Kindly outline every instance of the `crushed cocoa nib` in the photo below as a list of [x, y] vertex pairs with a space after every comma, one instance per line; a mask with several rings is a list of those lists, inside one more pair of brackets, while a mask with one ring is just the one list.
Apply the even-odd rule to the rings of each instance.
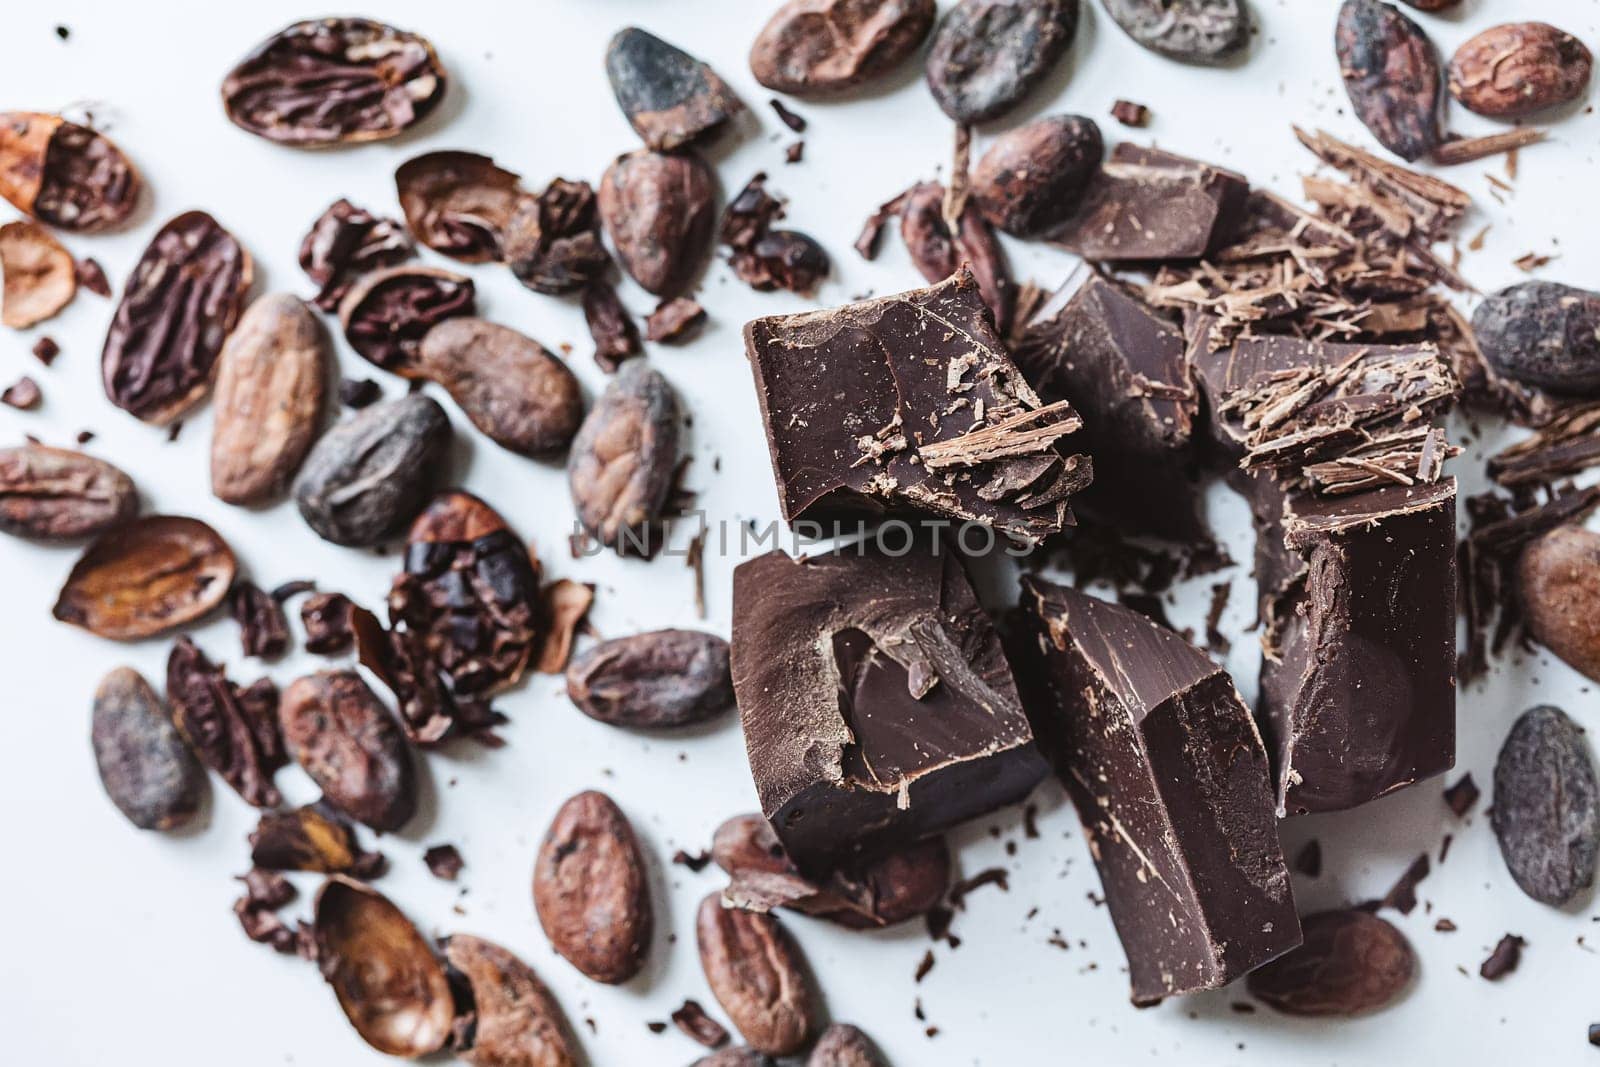
[[305, 649], [320, 656], [341, 653], [353, 646], [355, 638], [352, 621], [354, 605], [345, 595], [338, 593], [318, 593], [309, 597], [301, 606], [301, 618], [305, 633]]
[[1489, 981], [1497, 981], [1516, 970], [1520, 962], [1522, 949], [1527, 945], [1526, 940], [1519, 936], [1507, 934], [1497, 944], [1490, 955], [1481, 965], [1479, 970], [1480, 976]]
[[935, 958], [931, 949], [925, 951], [924, 955], [920, 960], [914, 972], [914, 983], [920, 983], [931, 971], [935, 965]]
[[521, 284], [537, 292], [554, 295], [582, 290], [605, 277], [612, 260], [601, 242], [595, 192], [588, 182], [555, 178], [540, 195], [524, 195], [500, 235], [506, 261]]
[[285, 924], [276, 912], [293, 901], [298, 896], [294, 887], [282, 874], [253, 867], [248, 873], [236, 879], [245, 885], [245, 893], [234, 902], [234, 911], [247, 937], [256, 942], [270, 945], [278, 952], [288, 955], [303, 954], [301, 934]]
[[784, 202], [766, 191], [766, 173], [758, 173], [728, 205], [721, 221], [719, 240], [732, 250], [729, 261], [736, 275], [757, 291], [786, 289], [806, 295], [811, 293], [829, 273], [831, 264], [825, 251], [813, 239], [797, 231], [772, 229], [772, 224], [785, 215]]
[[46, 336], [41, 336], [32, 347], [32, 354], [45, 366], [51, 365], [60, 352], [59, 344], [53, 338]]
[[266, 659], [274, 659], [281, 656], [287, 649], [289, 636], [285, 617], [279, 602], [252, 582], [242, 579], [235, 583], [228, 595], [229, 612], [240, 627], [244, 655]]
[[451, 844], [442, 844], [430, 847], [424, 853], [424, 863], [434, 876], [446, 881], [455, 881], [465, 864], [457, 848]]
[[790, 129], [798, 133], [804, 132], [808, 126], [805, 119], [785, 106], [778, 98], [771, 98], [770, 104], [778, 118]]
[[347, 292], [362, 275], [406, 261], [415, 254], [414, 243], [402, 223], [375, 215], [341, 198], [324, 211], [301, 241], [298, 258], [301, 268], [320, 289], [313, 302], [324, 312], [335, 313]]
[[351, 612], [359, 661], [390, 689], [398, 701], [402, 722], [412, 740], [421, 745], [437, 745], [452, 735], [468, 736], [492, 747], [501, 743], [491, 730], [508, 720], [493, 709], [486, 698], [459, 696], [451, 691], [449, 681], [426, 647], [426, 635], [415, 631], [386, 629], [370, 611], [357, 607]]
[[1424, 853], [1418, 856], [1400, 877], [1381, 902], [1381, 906], [1395, 909], [1404, 914], [1409, 915], [1417, 905], [1416, 887], [1432, 871], [1428, 854]]
[[1456, 783], [1445, 790], [1443, 795], [1446, 804], [1458, 818], [1463, 817], [1471, 810], [1479, 798], [1480, 792], [1470, 773], [1466, 773]]
[[663, 301], [646, 320], [646, 337], [653, 342], [681, 342], [690, 339], [704, 323], [707, 317], [704, 308], [694, 300], [686, 297], [681, 297]]
[[339, 387], [339, 394], [341, 402], [344, 406], [358, 410], [369, 406], [382, 399], [382, 388], [372, 379], [358, 379], [343, 378]]
[[687, 998], [681, 1007], [672, 1012], [671, 1017], [673, 1023], [685, 1034], [705, 1047], [712, 1049], [719, 1048], [728, 1042], [730, 1036], [727, 1029], [709, 1016], [698, 1002]]
[[1111, 111], [1112, 116], [1121, 124], [1132, 127], [1142, 127], [1148, 124], [1150, 113], [1149, 108], [1139, 103], [1118, 99], [1113, 105]]
[[595, 345], [594, 361], [607, 373], [615, 373], [623, 361], [643, 352], [638, 329], [622, 303], [615, 289], [609, 282], [602, 280], [590, 285], [583, 293], [583, 310], [590, 333]]
[[0, 392], [0, 402], [19, 410], [28, 411], [38, 408], [42, 401], [42, 393], [38, 385], [31, 377], [23, 376], [14, 383]]
[[995, 867], [986, 869], [971, 877], [959, 881], [952, 886], [949, 895], [950, 902], [955, 908], [964, 910], [966, 897], [975, 890], [990, 885], [998, 886], [1002, 891], [1008, 891], [1008, 873], [1002, 868]]
[[103, 298], [109, 298], [112, 294], [112, 289], [104, 270], [98, 262], [92, 258], [84, 258], [76, 263], [76, 274], [78, 285], [82, 288]]

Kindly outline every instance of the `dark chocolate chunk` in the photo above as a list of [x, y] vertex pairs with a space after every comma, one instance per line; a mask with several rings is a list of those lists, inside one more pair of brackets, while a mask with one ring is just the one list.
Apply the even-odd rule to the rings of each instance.
[[764, 814], [801, 871], [825, 871], [856, 852], [881, 853], [1025, 797], [1045, 773], [993, 626], [978, 602], [960, 562], [923, 538], [900, 556], [877, 544], [861, 544], [835, 554], [796, 560], [776, 551], [743, 563], [735, 570], [732, 670], [750, 764]]
[[689, 143], [744, 110], [744, 105], [714, 70], [686, 52], [636, 27], [627, 27], [612, 39], [606, 53], [606, 70], [617, 101], [632, 126], [652, 150], [664, 151]]
[[1205, 256], [1225, 240], [1242, 217], [1250, 187], [1246, 179], [1237, 173], [1173, 155], [1122, 143], [1088, 183], [1075, 214], [1049, 235], [1049, 239], [1089, 260], [1111, 263], [1195, 259]]
[[1033, 728], [1078, 808], [1129, 965], [1135, 1003], [1221, 986], [1301, 944], [1301, 934], [1274, 816], [1267, 753], [1231, 678], [1200, 650], [1129, 609], [1031, 577], [1022, 581], [1025, 628], [1013, 646]]
[[756, 379], [783, 514], [791, 521], [916, 512], [990, 526], [1021, 542], [1034, 543], [1070, 523], [1069, 496], [1089, 484], [1091, 471], [1087, 456], [1062, 454], [1056, 442], [1079, 428], [1080, 421], [1068, 403], [1043, 404], [1015, 368], [970, 274], [963, 271], [937, 286], [821, 312], [759, 319], [745, 326], [746, 347]]
[[1084, 446], [1095, 459], [1097, 478], [1082, 497], [1084, 507], [1129, 533], [1146, 533], [1192, 543], [1209, 537], [1199, 493], [1195, 425], [1200, 413], [1198, 395], [1189, 375], [1182, 332], [1122, 288], [1086, 265], [1079, 268], [1028, 325], [1014, 356], [1020, 370], [1046, 403], [1070, 399], [1084, 421]]

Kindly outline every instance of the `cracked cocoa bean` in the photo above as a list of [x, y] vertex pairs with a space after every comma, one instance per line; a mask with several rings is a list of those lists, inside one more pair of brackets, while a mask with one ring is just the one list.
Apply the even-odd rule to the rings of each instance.
[[123, 152], [106, 136], [56, 115], [24, 112], [0, 112], [0, 195], [23, 212], [47, 224], [69, 232], [95, 233], [120, 226], [129, 218], [138, 204], [142, 183], [139, 174]]
[[587, 182], [573, 182], [557, 178], [538, 196], [523, 195], [501, 234], [504, 256], [514, 275], [529, 289], [554, 296], [577, 291], [602, 280], [612, 262], [600, 239], [595, 193]]
[[1519, 887], [1532, 899], [1559, 908], [1593, 884], [1600, 847], [1600, 791], [1583, 729], [1557, 708], [1542, 705], [1525, 712], [1514, 724], [1501, 749], [1495, 767], [1491, 823], [1507, 867]]
[[416, 811], [417, 784], [413, 753], [397, 721], [361, 677], [351, 670], [329, 670], [298, 679], [284, 691], [279, 715], [288, 751], [321, 789], [326, 800], [343, 813], [380, 832], [400, 830]]
[[914, 54], [932, 28], [937, 14], [935, 0], [789, 0], [771, 17], [757, 37], [750, 54], [750, 68], [758, 83], [775, 91], [797, 95], [837, 93], [888, 75]]
[[598, 191], [599, 214], [625, 271], [646, 290], [657, 295], [673, 295], [687, 287], [706, 258], [715, 224], [716, 174], [701, 158], [689, 152], [669, 153], [640, 150], [618, 157], [605, 172]]
[[705, 722], [733, 705], [728, 643], [713, 634], [669, 629], [618, 638], [600, 643], [575, 659], [566, 671], [567, 694], [586, 715], [611, 725], [660, 729], [680, 727]]
[[753, 1049], [772, 1055], [788, 1055], [802, 1049], [815, 1026], [817, 1014], [799, 950], [774, 916], [723, 906], [720, 894], [713, 893], [702, 900], [697, 914], [696, 933], [702, 967], [712, 991], [739, 1032]]
[[232, 684], [221, 667], [212, 663], [186, 636], [176, 642], [167, 664], [167, 692], [174, 724], [204, 764], [220, 775], [246, 802], [258, 808], [273, 809], [283, 801], [273, 782], [273, 774], [286, 761], [278, 725], [276, 693], [269, 680], [244, 689]]
[[653, 555], [659, 548], [659, 522], [674, 481], [678, 455], [679, 411], [676, 394], [663, 376], [639, 359], [623, 365], [589, 413], [572, 444], [568, 467], [568, 481], [580, 524], [602, 545], [624, 554]]
[[578, 381], [567, 365], [537, 342], [511, 329], [473, 317], [450, 318], [428, 332], [414, 358], [390, 368], [405, 377], [431, 381], [443, 387], [476, 427], [503, 448], [528, 456], [547, 456], [564, 451], [579, 428], [583, 415], [583, 396]]
[[1448, 87], [1455, 99], [1471, 111], [1491, 117], [1519, 117], [1580, 98], [1588, 88], [1593, 66], [1593, 55], [1577, 38], [1547, 23], [1525, 22], [1496, 26], [1468, 40], [1456, 52], [1449, 65]]
[[999, 136], [980, 159], [973, 173], [970, 193], [974, 206], [990, 224], [1019, 237], [1038, 237], [1075, 213], [1080, 195], [1103, 159], [1103, 143], [1099, 127], [1089, 118], [1071, 115], [1058, 115], [1039, 119]]
[[55, 316], [72, 301], [78, 285], [73, 255], [43, 226], [30, 220], [20, 220], [0, 225], [0, 317], [0, 325], [14, 329], [26, 329]]
[[79, 452], [29, 444], [0, 450], [0, 530], [13, 535], [54, 541], [99, 535], [134, 518], [139, 508], [137, 489], [129, 476], [112, 464]]
[[336, 313], [345, 295], [360, 278], [372, 272], [404, 262], [416, 253], [412, 241], [400, 222], [374, 215], [341, 198], [332, 204], [316, 221], [303, 239], [298, 254], [298, 261], [302, 269], [320, 289], [313, 302], [324, 312]]
[[533, 880], [533, 893], [538, 918], [555, 951], [590, 978], [608, 984], [621, 984], [641, 970], [650, 946], [653, 916], [643, 856], [628, 820], [609, 797], [593, 790], [573, 796], [561, 807], [540, 848]]
[[942, 111], [959, 124], [974, 124], [996, 119], [1013, 109], [1045, 78], [1066, 53], [1076, 33], [1079, 16], [1079, 0], [961, 0], [939, 23], [926, 63], [927, 82]]
[[387, 862], [381, 854], [367, 852], [361, 848], [350, 825], [318, 804], [287, 811], [263, 812], [249, 838], [252, 865], [259, 870], [350, 874], [365, 880], [381, 874]]
[[207, 786], [204, 769], [174, 726], [164, 705], [145, 679], [133, 669], [122, 666], [105, 675], [94, 696], [91, 731], [92, 745], [102, 785], [117, 808], [138, 828], [149, 830], [175, 830], [191, 822], [202, 806]]
[[1338, 17], [1335, 39], [1336, 51], [1347, 92], [1358, 117], [1383, 146], [1409, 163], [1433, 152], [1441, 141], [1440, 116], [1442, 77], [1438, 55], [1422, 28], [1391, 5], [1374, 0], [1345, 0]]

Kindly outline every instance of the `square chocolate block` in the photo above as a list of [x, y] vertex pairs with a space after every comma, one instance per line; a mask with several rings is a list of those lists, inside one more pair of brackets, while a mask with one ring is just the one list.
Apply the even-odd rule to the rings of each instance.
[[1087, 265], [1081, 265], [1030, 322], [1013, 357], [1025, 377], [1045, 402], [1070, 399], [1084, 423], [1084, 444], [1094, 458], [1097, 479], [1080, 497], [1085, 510], [1127, 532], [1190, 542], [1210, 540], [1199, 496], [1196, 424], [1199, 413], [1198, 395], [1189, 373], [1183, 331], [1119, 285]]
[[1348, 809], [1450, 769], [1454, 765], [1457, 564], [1454, 479], [1338, 497], [1286, 496], [1280, 526], [1291, 574], [1276, 577], [1281, 588], [1266, 600], [1259, 716], [1274, 759], [1280, 813], [1297, 814]]
[[844, 858], [893, 848], [1022, 799], [1048, 773], [1021, 707], [997, 633], [950, 548], [923, 538], [898, 557], [868, 542], [829, 555], [795, 559], [777, 551], [743, 563], [735, 571], [731, 666], [750, 765], [763, 811], [796, 864], [809, 871], [825, 871]]
[[1135, 1003], [1222, 986], [1300, 944], [1301, 934], [1273, 811], [1268, 758], [1254, 722], [1229, 676], [1196, 647], [1137, 612], [1036, 578], [1023, 578], [1022, 625], [1012, 647], [1028, 711], [1042, 746], [1076, 805], [1104, 886], [1105, 898], [1128, 959]]
[[753, 320], [745, 328], [747, 352], [754, 373], [783, 514], [790, 522], [916, 514], [986, 525], [1022, 543], [1033, 543], [1071, 523], [1070, 495], [1088, 484], [1092, 475], [1088, 456], [1065, 454], [1058, 443], [1082, 425], [1068, 402], [1043, 405], [1012, 362], [970, 275], [965, 269], [939, 285], [825, 311]]

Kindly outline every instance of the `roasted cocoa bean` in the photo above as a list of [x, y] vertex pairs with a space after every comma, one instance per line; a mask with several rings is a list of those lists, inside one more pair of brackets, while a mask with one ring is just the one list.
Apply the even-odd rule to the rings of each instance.
[[206, 394], [224, 341], [240, 317], [253, 276], [252, 260], [236, 239], [205, 212], [191, 211], [168, 222], [150, 243], [130, 277], [111, 323], [101, 358], [105, 393], [114, 404], [146, 421], [163, 425], [179, 417]]
[[599, 214], [624, 269], [646, 290], [656, 295], [673, 295], [687, 287], [706, 258], [715, 221], [716, 175], [710, 166], [692, 152], [668, 153], [641, 150], [618, 157], [604, 173], [598, 192]]
[[807, 1067], [888, 1067], [887, 1062], [869, 1037], [857, 1028], [848, 1024], [836, 1023], [826, 1028], [807, 1061]]
[[974, 206], [990, 224], [1019, 237], [1036, 237], [1070, 217], [1077, 208], [1079, 197], [1103, 159], [1103, 143], [1099, 127], [1090, 119], [1069, 114], [1042, 118], [1001, 135], [985, 152], [972, 175], [970, 194]]
[[1304, 941], [1301, 946], [1250, 973], [1245, 981], [1251, 994], [1287, 1015], [1349, 1017], [1384, 1008], [1398, 999], [1411, 982], [1416, 970], [1416, 958], [1408, 941], [1396, 927], [1365, 910], [1351, 909], [1312, 914], [1301, 919]]
[[72, 569], [53, 610], [55, 618], [110, 639], [137, 640], [165, 633], [204, 617], [222, 603], [236, 576], [237, 562], [232, 550], [210, 526], [189, 517], [150, 516], [120, 525], [92, 544]]
[[174, 724], [203, 763], [222, 777], [248, 804], [265, 809], [277, 808], [282, 799], [271, 778], [284, 761], [283, 745], [278, 725], [276, 691], [268, 680], [245, 689], [232, 685], [222, 668], [212, 663], [186, 636], [179, 639], [168, 658], [166, 687]]
[[1566, 525], [1544, 534], [1525, 548], [1518, 564], [1519, 597], [1528, 633], [1574, 669], [1595, 680], [1600, 680], [1600, 618], [1593, 608], [1600, 599], [1600, 534], [1574, 525]]
[[664, 151], [689, 143], [717, 128], [744, 109], [744, 105], [714, 70], [686, 52], [634, 26], [616, 33], [606, 52], [607, 75], [617, 102], [633, 128], [651, 149]]
[[350, 874], [368, 880], [382, 873], [386, 862], [381, 854], [367, 852], [361, 848], [350, 825], [318, 804], [280, 812], [263, 812], [249, 838], [252, 865], [259, 870]]
[[203, 767], [175, 728], [162, 702], [142, 676], [130, 667], [115, 668], [101, 681], [94, 697], [91, 732], [92, 744], [101, 782], [116, 807], [139, 829], [170, 830], [187, 825], [201, 809], [207, 785]]
[[1557, 283], [1537, 281], [1512, 286], [1486, 298], [1473, 313], [1472, 325], [1478, 345], [1489, 364], [1502, 375], [1521, 383], [1565, 394], [1590, 395], [1600, 391], [1600, 294]]
[[445, 320], [428, 332], [414, 358], [391, 368], [405, 377], [432, 381], [444, 388], [477, 428], [501, 446], [524, 455], [547, 456], [564, 450], [579, 428], [583, 414], [583, 396], [578, 381], [566, 364], [533, 340], [509, 328], [475, 318], [465, 317]]
[[953, 233], [944, 215], [945, 189], [940, 183], [920, 183], [908, 192], [902, 208], [901, 235], [914, 264], [928, 282], [937, 283], [947, 279], [965, 264], [971, 271], [985, 303], [993, 314], [997, 328], [1003, 336], [1009, 329], [1015, 291], [1009, 268], [997, 238], [974, 204], [968, 203], [963, 207], [957, 227]]
[[41, 225], [32, 221], [21, 220], [0, 225], [0, 278], [4, 281], [0, 294], [0, 325], [16, 329], [26, 329], [54, 316], [70, 303], [77, 290], [76, 266], [70, 252]]
[[348, 670], [324, 671], [296, 680], [284, 693], [279, 714], [288, 751], [320, 788], [328, 802], [346, 815], [380, 832], [400, 830], [416, 811], [417, 789], [413, 754], [397, 721], [357, 673]]
[[501, 516], [483, 501], [465, 492], [453, 491], [436, 496], [416, 519], [409, 531], [404, 573], [395, 579], [387, 602], [392, 625], [419, 637], [429, 663], [447, 677], [452, 696], [481, 697], [504, 691], [520, 679], [541, 639], [539, 565], [531, 549], [514, 534]]
[[728, 643], [721, 638], [707, 633], [668, 629], [608, 640], [580, 655], [566, 671], [568, 695], [584, 714], [610, 725], [651, 728], [675, 728], [704, 722], [733, 705]]
[[959, 124], [974, 124], [996, 119], [1012, 109], [1045, 78], [1066, 53], [1076, 33], [1079, 16], [1079, 0], [962, 0], [946, 14], [935, 33], [926, 64], [927, 83], [941, 109]]
[[702, 899], [697, 915], [696, 930], [701, 964], [711, 989], [732, 1022], [751, 1047], [772, 1055], [789, 1055], [803, 1047], [815, 1026], [816, 1013], [799, 950], [774, 916], [724, 906], [719, 893]]
[[0, 450], [0, 531], [19, 536], [49, 540], [66, 540], [101, 534], [135, 517], [139, 506], [137, 491], [130, 477], [110, 463], [78, 452], [30, 444]]
[[601, 241], [595, 194], [587, 182], [572, 182], [557, 178], [538, 196], [523, 196], [502, 232], [502, 249], [514, 275], [530, 290], [552, 295], [574, 292], [601, 281], [609, 268], [611, 260]]
[[1525, 22], [1496, 26], [1473, 37], [1458, 49], [1449, 65], [1448, 86], [1455, 99], [1471, 111], [1493, 117], [1517, 117], [1578, 99], [1588, 87], [1593, 67], [1593, 55], [1577, 38], [1547, 23]]
[[440, 1051], [451, 1038], [456, 1009], [445, 968], [419, 931], [393, 903], [369, 885], [335, 874], [320, 888], [315, 903], [313, 929], [320, 969], [354, 1028], [371, 1046], [388, 1055], [416, 1058]]
[[1249, 22], [1242, 0], [1102, 0], [1107, 12], [1134, 40], [1144, 47], [1182, 61], [1201, 63], [1213, 62], [1239, 51], [1248, 40]]
[[342, 199], [332, 204], [317, 220], [302, 241], [298, 256], [300, 267], [320, 289], [313, 302], [324, 312], [335, 313], [352, 285], [364, 275], [405, 261], [416, 253], [412, 241], [400, 223], [392, 219], [376, 216]]
[[387, 369], [401, 368], [416, 359], [423, 340], [433, 327], [452, 317], [475, 315], [475, 287], [470, 278], [443, 269], [420, 266], [396, 266], [367, 275], [350, 288], [339, 308], [340, 321], [347, 340], [358, 353], [377, 366]]
[[789, 0], [774, 14], [757, 37], [750, 54], [750, 69], [758, 82], [774, 91], [797, 95], [833, 93], [855, 87], [888, 74], [914, 54], [932, 28], [937, 14], [935, 0]]
[[519, 175], [496, 166], [490, 157], [459, 151], [439, 151], [419, 156], [399, 166], [395, 176], [399, 199], [410, 230], [425, 246], [467, 263], [501, 259], [501, 235], [524, 196]]
[[361, 17], [299, 21], [261, 43], [225, 77], [221, 93], [228, 118], [245, 131], [279, 143], [303, 147], [372, 141], [394, 137], [422, 121], [439, 103], [445, 92], [447, 76], [431, 44], [422, 37]]
[[218, 363], [211, 465], [212, 493], [225, 502], [241, 505], [261, 503], [278, 496], [288, 488], [321, 428], [331, 355], [322, 326], [303, 302], [285, 293], [262, 296], [250, 306], [222, 348]]
[[442, 941], [442, 951], [456, 985], [469, 990], [475, 1022], [464, 1048], [458, 1044], [455, 1054], [476, 1067], [574, 1067], [579, 1062], [577, 1048], [556, 999], [530, 966], [499, 945], [468, 935], [454, 935]]
[[451, 435], [449, 419], [435, 400], [419, 394], [367, 408], [329, 430], [314, 446], [296, 482], [293, 494], [303, 519], [320, 537], [340, 545], [368, 546], [400, 530], [422, 506], [446, 459]]
[[659, 521], [674, 481], [678, 453], [679, 411], [675, 391], [659, 373], [638, 359], [623, 365], [586, 418], [572, 444], [568, 467], [568, 480], [577, 515], [583, 528], [603, 545], [624, 554], [652, 555], [659, 547]]
[[138, 172], [120, 149], [102, 134], [56, 115], [24, 112], [0, 112], [0, 195], [18, 209], [47, 224], [66, 231], [89, 233], [115, 228], [126, 222], [137, 206], [142, 185]]
[[1382, 145], [1406, 161], [1414, 161], [1432, 152], [1441, 141], [1440, 114], [1442, 77], [1438, 55], [1422, 28], [1391, 5], [1374, 0], [1345, 0], [1337, 20], [1335, 46], [1345, 86], [1357, 116]]
[[607, 796], [593, 790], [573, 796], [561, 807], [540, 848], [533, 880], [533, 894], [539, 920], [555, 951], [590, 978], [608, 984], [622, 984], [640, 971], [649, 950], [654, 919], [642, 852], [626, 817]]
[[1600, 791], [1583, 729], [1557, 708], [1542, 705], [1523, 714], [1515, 723], [1501, 749], [1495, 767], [1491, 823], [1507, 867], [1519, 887], [1532, 899], [1559, 908], [1593, 884], [1600, 845]]

